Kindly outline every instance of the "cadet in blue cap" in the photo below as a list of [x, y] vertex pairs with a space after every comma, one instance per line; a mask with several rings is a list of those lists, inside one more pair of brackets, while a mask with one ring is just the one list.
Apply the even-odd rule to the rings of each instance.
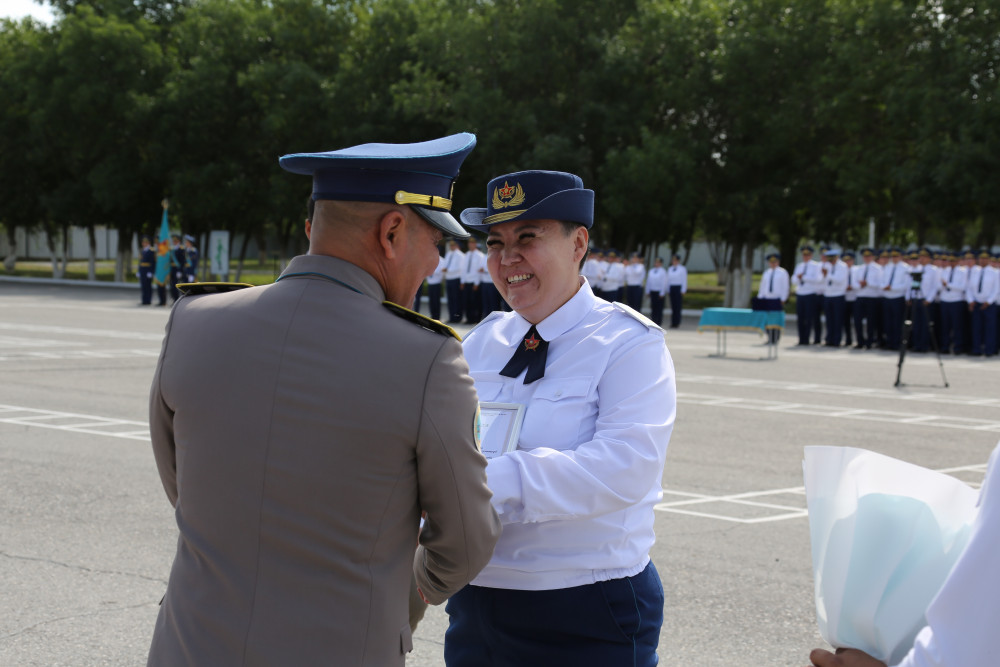
[[197, 276], [199, 260], [200, 255], [196, 246], [194, 237], [190, 235], [184, 235], [185, 249], [185, 269], [187, 282], [192, 283], [197, 281]]
[[305, 227], [310, 253], [293, 258], [274, 284], [257, 287], [202, 283], [189, 286], [172, 311], [150, 397], [150, 431], [157, 467], [179, 527], [178, 547], [150, 649], [148, 665], [353, 665], [402, 667], [412, 645], [411, 628], [425, 601], [437, 605], [461, 588], [487, 563], [500, 531], [478, 445], [478, 403], [457, 336], [445, 326], [395, 304], [412, 304], [418, 285], [437, 266], [442, 235], [467, 236], [450, 213], [452, 183], [476, 139], [468, 133], [416, 144], [368, 144], [339, 151], [288, 155], [279, 160], [285, 169], [312, 177], [315, 209]]
[[824, 253], [825, 260], [823, 269], [824, 279], [824, 291], [823, 306], [826, 319], [826, 329], [825, 346], [839, 347], [842, 341], [846, 310], [846, 293], [849, 276], [849, 268], [840, 258], [840, 250], [835, 248], [828, 248]]
[[898, 350], [901, 344], [906, 295], [911, 285], [910, 278], [910, 268], [902, 259], [902, 250], [894, 247], [889, 252], [891, 262], [883, 268], [882, 288], [883, 292], [883, 327], [885, 339], [885, 348], [891, 350]]
[[[801, 248], [802, 261], [797, 264], [792, 275], [792, 283], [795, 287], [797, 324], [799, 337], [798, 346], [809, 345], [814, 323], [818, 316], [820, 300], [820, 292], [824, 279], [821, 264], [813, 259], [813, 247], [806, 245]], [[817, 343], [819, 335], [817, 331]]]
[[152, 300], [152, 292], [153, 278], [155, 274], [156, 258], [156, 253], [151, 244], [151, 239], [147, 236], [143, 236], [141, 242], [141, 252], [137, 275], [140, 281], [141, 299], [141, 305], [150, 305]]
[[[780, 266], [781, 255], [776, 252], [767, 254], [768, 268], [763, 272], [759, 286], [757, 298], [763, 305], [758, 309], [781, 310], [788, 299], [790, 294], [790, 279], [787, 270]], [[767, 330], [768, 336], [768, 344], [776, 345], [780, 339], [781, 329], [776, 327]]]
[[648, 555], [654, 540], [654, 505], [659, 501], [666, 451], [675, 416], [675, 376], [662, 329], [630, 307], [598, 298], [580, 272], [587, 254], [595, 197], [573, 173], [526, 171], [502, 175], [488, 182], [485, 208], [466, 209], [460, 218], [468, 227], [486, 232], [487, 264], [491, 278], [514, 312], [494, 312], [466, 336], [463, 347], [481, 401], [524, 405], [524, 418], [512, 452], [497, 452], [487, 466], [488, 481], [505, 529], [490, 562], [477, 578], [447, 603], [450, 625], [445, 638], [445, 663], [450, 667], [482, 667], [492, 665], [602, 667], [623, 665], [654, 666], [664, 603], [661, 581]]
[[971, 347], [970, 354], [974, 356], [994, 356], [997, 352], [997, 300], [1000, 293], [1000, 272], [990, 266], [991, 254], [988, 249], [981, 249], [977, 255], [978, 264], [970, 272], [967, 292], [970, 313]]

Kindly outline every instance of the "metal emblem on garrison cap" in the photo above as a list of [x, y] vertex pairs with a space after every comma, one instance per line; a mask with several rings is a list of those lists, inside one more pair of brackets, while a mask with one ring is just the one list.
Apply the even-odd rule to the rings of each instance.
[[516, 182], [513, 188], [505, 180], [503, 188], [498, 187], [494, 188], [494, 192], [491, 203], [494, 209], [500, 209], [508, 207], [520, 205], [525, 201], [525, 194], [520, 184]]

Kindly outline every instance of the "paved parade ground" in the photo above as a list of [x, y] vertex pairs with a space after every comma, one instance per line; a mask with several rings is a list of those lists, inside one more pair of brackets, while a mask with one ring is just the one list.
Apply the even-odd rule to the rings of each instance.
[[[652, 553], [667, 595], [659, 655], [662, 665], [692, 667], [742, 664], [803, 667], [810, 648], [822, 645], [815, 623], [808, 529], [801, 466], [803, 445], [818, 444], [862, 447], [953, 474], [978, 487], [989, 454], [1000, 437], [1000, 360], [943, 357], [949, 388], [945, 388], [934, 355], [908, 355], [903, 368], [904, 388], [895, 388], [898, 355], [885, 352], [793, 346], [796, 338], [788, 329], [777, 360], [767, 361], [762, 337], [750, 333], [728, 334], [728, 357], [717, 358], [715, 333], [697, 334], [695, 318], [686, 318], [681, 328], [665, 334], [677, 372], [678, 410], [664, 477], [665, 494], [656, 519], [657, 542]], [[147, 395], [169, 309], [138, 306], [138, 291], [0, 282], [0, 666], [143, 665], [175, 547], [177, 527], [156, 473], [147, 430]], [[446, 617], [442, 608], [431, 609], [417, 631], [408, 666], [441, 666]]]

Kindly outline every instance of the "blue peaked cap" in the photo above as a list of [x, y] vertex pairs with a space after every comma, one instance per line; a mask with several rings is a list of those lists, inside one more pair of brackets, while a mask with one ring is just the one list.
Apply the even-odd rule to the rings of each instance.
[[476, 137], [469, 133], [459, 133], [425, 142], [405, 144], [370, 143], [328, 152], [287, 154], [279, 159], [280, 166], [288, 172], [313, 176], [313, 200], [331, 200], [392, 203], [410, 206], [429, 223], [448, 235], [465, 239], [470, 235], [451, 214], [453, 186], [461, 165], [476, 144]]
[[491, 225], [510, 221], [548, 219], [579, 223], [589, 229], [593, 225], [594, 209], [594, 191], [584, 188], [582, 179], [576, 175], [564, 172], [532, 170], [506, 174], [492, 179], [487, 186], [487, 208], [466, 208], [461, 214], [462, 223], [475, 230], [487, 231]]

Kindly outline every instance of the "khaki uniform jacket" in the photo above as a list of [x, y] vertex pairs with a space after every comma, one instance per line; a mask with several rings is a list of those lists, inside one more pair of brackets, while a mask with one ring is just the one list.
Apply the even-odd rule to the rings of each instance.
[[[412, 573], [431, 603], [440, 603], [471, 580], [488, 561], [500, 532], [475, 435], [478, 402], [459, 341], [400, 317], [382, 305], [383, 291], [369, 274], [347, 262], [323, 255], [295, 257], [276, 284], [226, 293], [182, 297], [173, 308], [151, 392], [150, 425], [156, 463], [179, 528], [178, 547], [150, 649], [148, 665], [296, 665], [402, 665], [411, 645], [407, 600]], [[417, 548], [421, 509], [429, 513]]]

